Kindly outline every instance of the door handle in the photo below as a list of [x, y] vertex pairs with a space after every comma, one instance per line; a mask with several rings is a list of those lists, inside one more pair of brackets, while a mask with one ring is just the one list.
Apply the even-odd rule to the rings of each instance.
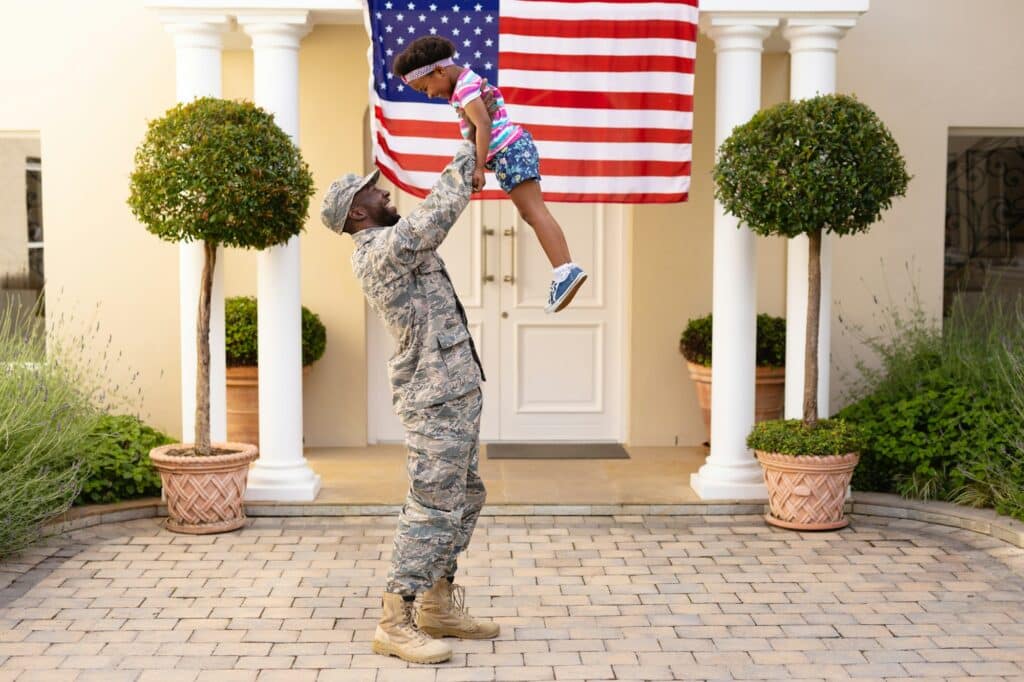
[[488, 237], [495, 235], [496, 231], [492, 228], [488, 228], [484, 227], [482, 231], [481, 241], [482, 276], [482, 281], [485, 283], [495, 281], [495, 275], [488, 273]]
[[516, 249], [515, 228], [505, 228], [503, 235], [511, 238], [511, 274], [505, 275], [502, 280], [510, 284], [515, 284], [516, 260]]

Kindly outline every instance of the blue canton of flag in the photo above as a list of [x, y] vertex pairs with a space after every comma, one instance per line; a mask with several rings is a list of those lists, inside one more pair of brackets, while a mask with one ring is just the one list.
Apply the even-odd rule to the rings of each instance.
[[415, 39], [423, 36], [434, 35], [449, 39], [456, 47], [455, 60], [459, 65], [470, 68], [493, 84], [498, 86], [498, 49], [499, 0], [470, 0], [463, 2], [444, 0], [369, 0], [369, 18], [374, 38], [374, 83], [379, 97], [392, 101], [442, 104], [441, 100], [432, 100], [403, 83], [392, 71], [393, 60]]

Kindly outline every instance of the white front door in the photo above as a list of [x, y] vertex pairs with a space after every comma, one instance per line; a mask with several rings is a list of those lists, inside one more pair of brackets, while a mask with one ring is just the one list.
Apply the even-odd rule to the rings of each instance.
[[[553, 204], [548, 205], [562, 226], [575, 259], [590, 275], [571, 307], [553, 316], [544, 313], [552, 271], [531, 228], [523, 222], [510, 201], [496, 202], [472, 202], [439, 250], [466, 310], [471, 334], [476, 342], [486, 374], [480, 439], [487, 441], [619, 441], [623, 439], [622, 246], [625, 208], [619, 205]], [[393, 411], [385, 364], [393, 351], [393, 342], [373, 311], [367, 309], [369, 442], [395, 442], [404, 440], [404, 431]], [[413, 209], [419, 200], [391, 187], [393, 197], [403, 215]]]

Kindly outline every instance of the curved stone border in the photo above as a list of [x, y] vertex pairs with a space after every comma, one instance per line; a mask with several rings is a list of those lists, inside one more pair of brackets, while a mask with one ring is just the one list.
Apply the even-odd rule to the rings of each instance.
[[[944, 502], [909, 500], [891, 494], [855, 492], [852, 500], [846, 503], [846, 512], [857, 516], [905, 519], [963, 529], [998, 539], [1018, 548], [1024, 548], [1024, 523], [989, 510], [971, 508]], [[625, 522], [640, 521], [643, 516], [738, 516], [761, 515], [767, 512], [767, 503], [745, 501], [715, 501], [678, 504], [554, 505], [488, 505], [481, 515], [493, 517], [516, 516], [614, 516]], [[115, 504], [75, 507], [46, 525], [46, 533], [54, 535], [98, 525], [142, 518], [163, 517], [167, 515], [167, 504], [157, 497]], [[345, 505], [322, 503], [292, 503], [253, 502], [245, 504], [247, 516], [255, 517], [343, 516], [396, 515], [401, 505]], [[60, 551], [60, 547], [38, 543], [0, 566], [0, 590], [5, 589], [21, 575]]]
[[[1024, 523], [998, 514], [992, 509], [977, 509], [945, 502], [927, 501], [905, 499], [893, 494], [854, 492], [852, 500], [846, 503], [846, 511], [855, 515], [907, 519], [960, 528], [996, 538], [1024, 549]], [[758, 515], [767, 513], [767, 503], [745, 501], [711, 501], [680, 504], [550, 505], [487, 505], [482, 512], [482, 516], [639, 516], [652, 515], [685, 516]], [[167, 515], [166, 503], [156, 497], [116, 504], [75, 507], [48, 525], [59, 533], [105, 523]], [[245, 506], [247, 515], [254, 517], [339, 516], [390, 515], [399, 513], [400, 505], [353, 505], [300, 503], [248, 502]]]

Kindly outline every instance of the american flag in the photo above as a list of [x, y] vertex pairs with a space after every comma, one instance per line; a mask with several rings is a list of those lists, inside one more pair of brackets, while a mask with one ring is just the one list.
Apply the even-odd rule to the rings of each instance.
[[[426, 35], [445, 36], [457, 46], [456, 63], [472, 69], [502, 90], [511, 120], [529, 130], [537, 144], [541, 162], [542, 187], [547, 201], [577, 202], [666, 203], [686, 201], [690, 179], [694, 67], [697, 32], [697, 0], [591, 2], [581, 0], [368, 0], [366, 18], [372, 43], [368, 53], [371, 69], [372, 134], [376, 164], [393, 183], [413, 195], [424, 197], [461, 142], [456, 113], [445, 100], [430, 99], [404, 84], [391, 70], [393, 59], [415, 38]], [[493, 174], [488, 174], [485, 192], [474, 196], [489, 199], [505, 198]]]

